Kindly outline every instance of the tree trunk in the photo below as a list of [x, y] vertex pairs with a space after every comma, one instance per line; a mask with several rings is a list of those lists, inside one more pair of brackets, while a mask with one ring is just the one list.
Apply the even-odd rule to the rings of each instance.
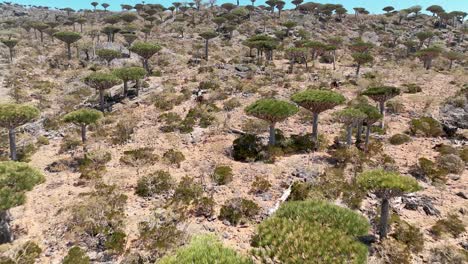
[[67, 48], [68, 56], [68, 60], [71, 60], [71, 44], [69, 43], [67, 43]]
[[207, 62], [208, 60], [208, 39], [206, 39], [205, 42], [205, 58]]
[[140, 84], [140, 80], [136, 80], [136, 96], [139, 96]]
[[449, 69], [450, 71], [452, 68], [453, 64], [453, 60], [450, 60]]
[[9, 48], [10, 61], [12, 64], [13, 60], [13, 48]]
[[99, 95], [100, 105], [100, 109], [103, 113], [105, 110], [104, 95], [104, 89], [99, 89]]
[[270, 146], [274, 146], [276, 144], [275, 133], [275, 123], [271, 123], [273, 124], [270, 124], [269, 133], [270, 133], [269, 138], [269, 144]]
[[368, 124], [366, 127], [365, 145], [365, 150], [367, 153], [368, 149], [369, 141], [370, 138], [371, 126]]
[[314, 142], [318, 142], [318, 126], [319, 114], [317, 113], [313, 113], [313, 126], [312, 135], [312, 139]]
[[10, 128], [8, 131], [9, 138], [10, 152], [10, 156], [11, 160], [16, 161], [17, 161], [17, 154], [16, 143], [16, 139], [15, 128]]
[[40, 31], [40, 38], [42, 44], [43, 42], [43, 31]]
[[380, 238], [381, 240], [387, 237], [387, 230], [389, 214], [389, 201], [386, 197], [382, 199], [381, 210], [380, 222], [379, 231]]
[[10, 213], [6, 210], [4, 211], [0, 211], [0, 246], [1, 244], [10, 243], [12, 240], [12, 236], [9, 223], [10, 223]]
[[124, 97], [127, 97], [128, 91], [128, 81], [124, 80], [123, 83], [124, 90], [123, 93]]
[[385, 101], [381, 101], [379, 102], [380, 114], [382, 115], [381, 128], [384, 129], [385, 125]]
[[86, 134], [86, 130], [87, 128], [85, 124], [82, 124], [81, 127], [81, 136], [83, 145], [85, 143], [87, 139]]
[[357, 127], [356, 138], [356, 145], [359, 145], [362, 141], [361, 142], [362, 128], [362, 123], [359, 123]]
[[361, 65], [358, 63], [356, 70], [356, 77], [360, 76], [359, 75]]
[[353, 126], [351, 125], [350, 124], [347, 128], [347, 133], [346, 142], [348, 146], [351, 146], [352, 142], [352, 130]]

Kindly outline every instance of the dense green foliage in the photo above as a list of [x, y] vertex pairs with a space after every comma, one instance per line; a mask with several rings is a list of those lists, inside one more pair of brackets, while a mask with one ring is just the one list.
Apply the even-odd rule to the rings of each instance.
[[415, 179], [411, 177], [407, 176], [403, 176], [396, 172], [385, 171], [381, 169], [372, 170], [366, 171], [360, 174], [357, 179], [358, 184], [380, 196], [391, 197], [403, 193], [408, 193], [417, 191], [421, 189], [421, 188]]
[[37, 185], [45, 181], [45, 179], [41, 172], [31, 167], [27, 163], [9, 161], [0, 162], [0, 211], [7, 210], [13, 207], [21, 205], [24, 203], [26, 198], [25, 193], [32, 190]]
[[38, 109], [32, 106], [20, 104], [0, 104], [0, 127], [6, 128], [8, 129], [17, 127], [25, 124], [33, 120], [38, 117], [40, 113]]
[[291, 98], [291, 100], [308, 110], [314, 113], [320, 113], [324, 111], [332, 108], [345, 102], [345, 97], [337, 92], [324, 90], [307, 90], [294, 94]]
[[72, 112], [65, 115], [63, 119], [66, 122], [72, 123], [79, 126], [84, 125], [89, 125], [94, 124], [100, 119], [103, 117], [103, 114], [99, 111], [92, 109], [88, 109], [84, 108]]
[[262, 263], [270, 263], [274, 260], [284, 263], [365, 263], [367, 258], [367, 247], [356, 240], [357, 236], [367, 234], [369, 225], [365, 219], [352, 211], [338, 206], [316, 201], [305, 201], [303, 202], [288, 202], [282, 205], [274, 215], [260, 224], [252, 240], [253, 254], [259, 258]]
[[177, 250], [174, 255], [165, 257], [156, 263], [161, 264], [194, 264], [192, 263], [207, 264], [215, 263], [222, 264], [249, 264], [253, 263], [252, 260], [242, 256], [231, 249], [223, 246], [221, 242], [213, 236], [208, 235], [195, 236], [188, 245]]
[[292, 104], [288, 102], [274, 99], [260, 99], [252, 104], [245, 108], [245, 112], [249, 115], [274, 123], [282, 121], [298, 112], [297, 107]]

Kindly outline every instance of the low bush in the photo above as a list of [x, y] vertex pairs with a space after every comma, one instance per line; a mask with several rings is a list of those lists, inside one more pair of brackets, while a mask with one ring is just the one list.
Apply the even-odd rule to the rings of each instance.
[[464, 225], [463, 223], [456, 214], [449, 214], [446, 218], [438, 220], [431, 228], [430, 230], [431, 232], [436, 238], [440, 238], [442, 235], [447, 233], [453, 236], [453, 237], [457, 237], [466, 230]]
[[234, 198], [229, 200], [221, 207], [220, 214], [218, 218], [221, 220], [227, 220], [230, 224], [235, 226], [240, 223], [244, 223], [254, 218], [260, 211], [260, 207], [253, 201], [247, 199], [241, 198]]
[[411, 256], [410, 252], [404, 244], [395, 240], [391, 239], [385, 239], [380, 244], [376, 246], [376, 251], [377, 255], [383, 264], [392, 264], [396, 263], [403, 264], [411, 264]]
[[464, 171], [465, 167], [465, 162], [458, 156], [454, 154], [445, 154], [447, 155], [442, 155], [437, 158], [436, 163], [438, 167], [444, 170], [450, 172], [448, 173], [460, 174]]
[[430, 256], [429, 263], [448, 264], [463, 264], [468, 263], [468, 255], [465, 249], [459, 249], [455, 247], [447, 245], [441, 245], [443, 246], [436, 247], [431, 249], [430, 251], [431, 255]]
[[426, 158], [423, 157], [418, 159], [418, 169], [422, 176], [427, 178], [433, 182], [434, 183], [444, 183], [447, 181], [447, 177], [448, 171], [444, 169], [437, 166], [437, 164], [430, 160]]
[[182, 121], [181, 117], [177, 114], [172, 112], [168, 112], [160, 115], [159, 118], [164, 124], [160, 128], [162, 132], [166, 132], [166, 133], [170, 132], [174, 132], [178, 129], [180, 124]]
[[120, 162], [126, 165], [132, 166], [134, 167], [138, 167], [146, 165], [150, 165], [152, 164], [159, 159], [159, 157], [153, 153], [154, 149], [149, 147], [142, 147], [144, 148], [140, 148], [126, 151], [123, 152], [123, 156], [120, 158]]
[[224, 110], [227, 111], [231, 111], [241, 106], [241, 104], [238, 99], [234, 98], [232, 98], [224, 102], [223, 107]]
[[254, 135], [250, 134], [246, 134], [241, 136], [234, 140], [233, 145], [232, 155], [235, 161], [240, 161], [247, 162], [260, 160], [261, 158], [260, 154], [263, 148], [260, 138]]
[[294, 182], [292, 186], [291, 187], [291, 192], [288, 198], [288, 201], [301, 201], [305, 200], [310, 197], [309, 196], [313, 187], [312, 184], [304, 182]]
[[174, 255], [163, 257], [157, 264], [172, 264], [209, 263], [243, 264], [253, 264], [252, 260], [237, 253], [232, 249], [224, 247], [220, 241], [211, 235], [195, 236], [190, 243], [186, 246], [177, 250]]
[[424, 246], [424, 238], [423, 234], [420, 229], [406, 222], [401, 220], [397, 224], [396, 228], [391, 236], [396, 240], [404, 244], [409, 250], [414, 253], [419, 253], [423, 250]]
[[399, 145], [407, 143], [411, 141], [411, 139], [408, 135], [402, 134], [396, 134], [389, 138], [389, 140], [390, 144], [395, 145]]
[[79, 247], [77, 246], [73, 246], [75, 247], [70, 248], [67, 255], [65, 257], [62, 262], [62, 264], [88, 264], [90, 263], [90, 259], [86, 254], [86, 252]]
[[430, 117], [422, 117], [418, 119], [412, 119], [410, 123], [410, 133], [415, 136], [426, 137], [439, 137], [445, 135], [441, 124], [436, 120]]
[[161, 195], [168, 194], [172, 190], [175, 185], [175, 182], [170, 173], [165, 171], [160, 170], [143, 177], [138, 180], [136, 190], [136, 194], [143, 197], [150, 197], [156, 195]]
[[111, 161], [111, 155], [109, 152], [101, 151], [92, 151], [94, 152], [87, 153], [84, 158], [79, 161], [79, 170], [81, 174], [80, 178], [87, 179], [94, 179], [101, 178], [102, 174], [106, 172], [106, 164]]
[[202, 197], [197, 201], [195, 206], [194, 211], [195, 216], [199, 217], [202, 216], [206, 218], [210, 218], [213, 216], [214, 212], [214, 207], [216, 203], [212, 197]]
[[122, 120], [118, 122], [114, 130], [112, 141], [113, 144], [123, 144], [127, 142], [131, 137], [134, 132], [137, 125], [137, 121], [135, 119], [131, 118], [125, 118], [125, 120]]
[[64, 153], [69, 151], [76, 150], [82, 143], [81, 139], [75, 136], [65, 135], [62, 139], [59, 151], [59, 153]]
[[178, 184], [175, 190], [174, 194], [172, 198], [174, 202], [189, 204], [193, 202], [195, 202], [201, 197], [203, 193], [203, 189], [201, 184], [195, 182], [194, 179], [187, 176], [184, 176]]
[[400, 114], [404, 112], [406, 110], [404, 104], [400, 101], [396, 99], [394, 99], [386, 102], [386, 111], [391, 114]]
[[213, 173], [212, 176], [213, 181], [218, 185], [224, 185], [230, 183], [233, 179], [233, 177], [232, 168], [228, 166], [224, 165], [220, 165], [215, 168]]
[[403, 84], [404, 89], [403, 89], [405, 93], [415, 94], [416, 93], [422, 92], [422, 88], [418, 85], [414, 83], [409, 83], [407, 84]]
[[181, 162], [185, 160], [185, 157], [182, 152], [179, 151], [174, 149], [170, 149], [163, 154], [163, 158], [166, 162], [170, 164], [175, 165], [178, 167], [180, 167]]
[[253, 194], [261, 194], [265, 193], [270, 189], [271, 185], [271, 184], [267, 179], [262, 177], [256, 176], [254, 181], [252, 183], [251, 188], [249, 192]]

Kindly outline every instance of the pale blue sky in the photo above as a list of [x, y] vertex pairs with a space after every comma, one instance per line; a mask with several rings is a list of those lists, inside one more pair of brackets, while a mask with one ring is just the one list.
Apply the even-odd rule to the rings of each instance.
[[[407, 8], [411, 6], [418, 5], [423, 6], [423, 9], [431, 5], [441, 5], [447, 11], [455, 11], [453, 10], [468, 12], [468, 0], [315, 0], [311, 2], [330, 3], [336, 3], [343, 4], [351, 12], [353, 7], [364, 7], [372, 13], [381, 13], [382, 8], [389, 5], [393, 6], [397, 9]], [[31, 5], [39, 5], [62, 8], [65, 7], [71, 7], [77, 10], [85, 8], [90, 9], [92, 8], [90, 4], [93, 0], [30, 0], [10, 0], [10, 2]], [[141, 3], [141, 0], [102, 0], [95, 2], [104, 3], [108, 3], [111, 5], [110, 9], [116, 10], [120, 10], [120, 4], [132, 4]], [[191, 1], [179, 0], [147, 0], [146, 3], [158, 3], [168, 7], [173, 2], [189, 2]], [[218, 4], [227, 2], [236, 3], [236, 0], [217, 0]], [[250, 4], [250, 0], [240, 0], [242, 5]], [[255, 5], [263, 4], [265, 0], [257, 0]], [[292, 7], [289, 0], [285, 0], [288, 8]]]

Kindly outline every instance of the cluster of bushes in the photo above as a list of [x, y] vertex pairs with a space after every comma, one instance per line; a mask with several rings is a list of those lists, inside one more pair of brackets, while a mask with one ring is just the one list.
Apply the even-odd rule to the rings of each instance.
[[411, 135], [415, 136], [424, 137], [438, 137], [443, 136], [446, 134], [445, 133], [442, 126], [438, 121], [431, 117], [420, 117], [422, 118], [412, 119], [410, 123], [410, 131]]
[[192, 132], [194, 127], [198, 125], [198, 126], [202, 128], [206, 128], [213, 124], [216, 119], [213, 114], [214, 113], [220, 110], [214, 105], [209, 104], [207, 105], [199, 105], [189, 110], [185, 118], [183, 120], [178, 114], [170, 112], [162, 114], [159, 118], [163, 123], [160, 129], [164, 132], [173, 132], [178, 131], [181, 133], [188, 133]]
[[461, 219], [455, 214], [449, 214], [446, 218], [442, 219], [440, 219], [431, 227], [430, 231], [433, 236], [437, 238], [439, 238], [444, 234], [449, 234], [454, 237], [457, 237], [462, 233], [466, 231], [466, 229]]
[[233, 141], [232, 157], [237, 161], [247, 162], [252, 161], [274, 161], [276, 157], [301, 153], [306, 153], [314, 151], [318, 145], [323, 146], [324, 140], [321, 136], [319, 139], [319, 143], [315, 143], [311, 134], [299, 135], [292, 135], [287, 139], [280, 130], [276, 129], [275, 138], [276, 136], [276, 142], [275, 146], [269, 146], [263, 143], [260, 137], [252, 134], [244, 134]]
[[159, 156], [153, 153], [154, 149], [149, 147], [144, 147], [142, 148], [134, 149], [132, 150], [124, 151], [123, 155], [120, 159], [121, 163], [129, 166], [138, 167], [146, 165], [149, 165], [159, 160]]
[[447, 180], [447, 175], [450, 173], [455, 174], [459, 174], [463, 173], [467, 163], [466, 156], [467, 151], [467, 147], [462, 147], [457, 149], [447, 145], [439, 145], [441, 146], [436, 146], [436, 150], [441, 154], [436, 158], [435, 162], [424, 157], [419, 158], [417, 166], [413, 167], [411, 171], [414, 176], [421, 178], [425, 178], [429, 180], [434, 183], [445, 183]]

